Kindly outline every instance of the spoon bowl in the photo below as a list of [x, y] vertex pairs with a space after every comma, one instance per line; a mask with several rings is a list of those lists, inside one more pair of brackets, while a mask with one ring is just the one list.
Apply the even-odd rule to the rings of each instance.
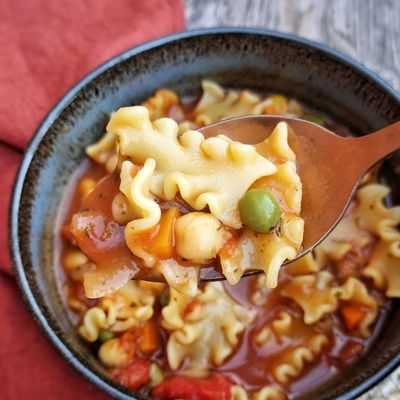
[[[312, 122], [289, 117], [265, 115], [256, 115], [233, 118], [203, 127], [201, 131], [206, 138], [222, 134], [234, 140], [249, 144], [255, 144], [264, 141], [279, 122], [287, 122], [289, 134], [288, 140], [290, 146], [296, 155], [303, 191], [301, 216], [304, 220], [304, 235], [302, 249], [295, 259], [285, 262], [285, 264], [292, 262], [308, 253], [330, 233], [344, 214], [361, 179], [370, 168], [379, 161], [400, 147], [400, 121], [369, 135], [360, 137], [342, 137]], [[216, 268], [206, 269], [201, 270], [201, 280], [208, 280], [226, 279]], [[245, 272], [244, 276], [262, 272], [258, 270]]]

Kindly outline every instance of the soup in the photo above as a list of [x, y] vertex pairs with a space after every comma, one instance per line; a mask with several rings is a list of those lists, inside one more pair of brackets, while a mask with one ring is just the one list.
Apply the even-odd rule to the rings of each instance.
[[[191, 292], [182, 290], [182, 286], [141, 280], [131, 280], [124, 275], [115, 276], [113, 265], [117, 255], [119, 268], [122, 263], [130, 272], [137, 264], [125, 242], [126, 224], [133, 218], [125, 202], [114, 199], [120, 197], [121, 163], [115, 150], [116, 138], [108, 133], [98, 143], [88, 149], [91, 160], [84, 163], [71, 183], [61, 208], [57, 256], [64, 272], [64, 290], [66, 302], [79, 333], [92, 347], [113, 378], [124, 386], [157, 399], [283, 399], [300, 394], [350, 364], [367, 350], [383, 319], [388, 302], [387, 297], [399, 297], [400, 289], [397, 270], [400, 260], [399, 207], [386, 207], [384, 200], [389, 192], [388, 187], [377, 182], [375, 170], [366, 177], [345, 217], [326, 240], [312, 253], [280, 269], [272, 286], [265, 274], [226, 282], [201, 283]], [[180, 133], [233, 116], [256, 113], [291, 115], [322, 124], [341, 134], [348, 134], [347, 130], [326, 117], [313, 114], [297, 101], [281, 95], [262, 96], [244, 90], [239, 92], [224, 89], [212, 82], [204, 82], [201, 99], [182, 99], [174, 92], [163, 88], [144, 103], [152, 121], [169, 116], [178, 121]], [[104, 241], [93, 248], [84, 245], [93, 244], [93, 232], [87, 230], [81, 242], [71, 227], [74, 216], [92, 210], [101, 211], [111, 222], [110, 229], [102, 229], [112, 241]], [[193, 207], [179, 195], [172, 200], [158, 203], [162, 213], [173, 208], [179, 217], [193, 211]], [[99, 264], [103, 264], [103, 273], [94, 277], [97, 293], [84, 293], [84, 277], [91, 276]], [[286, 208], [279, 191], [271, 183], [268, 187], [284, 212], [294, 211]], [[153, 272], [140, 267], [135, 278], [154, 278]], [[117, 201], [122, 220], [116, 222], [112, 211]], [[106, 291], [101, 294], [101, 279], [107, 276]], [[229, 240], [227, 249], [238, 247], [238, 240]], [[143, 249], [151, 239], [151, 235], [142, 244]]]

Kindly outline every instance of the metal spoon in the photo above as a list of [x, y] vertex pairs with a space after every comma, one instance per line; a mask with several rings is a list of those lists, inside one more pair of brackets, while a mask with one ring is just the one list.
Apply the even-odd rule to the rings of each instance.
[[[272, 131], [278, 122], [283, 121], [289, 125], [289, 143], [296, 155], [303, 187], [303, 195], [301, 215], [305, 222], [303, 247], [296, 259], [308, 253], [329, 234], [342, 217], [361, 179], [372, 166], [395, 150], [400, 148], [400, 121], [371, 134], [360, 137], [342, 137], [316, 124], [303, 120], [288, 117], [256, 115], [240, 117], [227, 120], [204, 127], [200, 130], [206, 138], [222, 134], [243, 143], [254, 144], [262, 142]], [[225, 279], [219, 270], [214, 267], [201, 269], [201, 280], [214, 280]], [[261, 271], [247, 271], [245, 275], [255, 274]]]

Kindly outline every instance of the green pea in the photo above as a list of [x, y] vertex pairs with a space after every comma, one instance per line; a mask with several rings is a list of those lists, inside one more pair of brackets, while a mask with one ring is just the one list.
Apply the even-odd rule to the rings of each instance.
[[104, 342], [111, 339], [115, 337], [115, 334], [113, 332], [106, 330], [101, 330], [98, 337], [100, 342]]
[[281, 210], [275, 197], [268, 191], [261, 189], [249, 189], [239, 203], [239, 208], [241, 219], [244, 225], [257, 232], [264, 233], [269, 231], [278, 223], [281, 216]]

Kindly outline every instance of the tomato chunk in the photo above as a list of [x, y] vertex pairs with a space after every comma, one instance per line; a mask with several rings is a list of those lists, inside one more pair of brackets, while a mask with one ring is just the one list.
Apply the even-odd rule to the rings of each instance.
[[134, 329], [130, 329], [122, 334], [119, 339], [121, 345], [128, 359], [134, 359], [136, 354], [137, 342], [138, 333]]
[[111, 374], [114, 378], [117, 381], [121, 384], [126, 387], [134, 390], [139, 388], [148, 382], [150, 375], [150, 368], [151, 364], [149, 360], [137, 359], [125, 367], [112, 370]]
[[364, 251], [361, 247], [355, 246], [337, 263], [337, 265], [339, 278], [343, 280], [343, 281], [352, 276], [359, 276], [362, 268], [366, 263], [366, 259]]
[[351, 363], [363, 352], [364, 348], [364, 346], [360, 343], [353, 341], [349, 341], [342, 349], [339, 355], [339, 358], [342, 364], [343, 365], [347, 365]]
[[169, 378], [153, 389], [152, 394], [153, 397], [165, 400], [172, 400], [176, 399], [189, 400], [231, 400], [231, 383], [226, 378], [221, 375], [215, 375], [211, 377], [202, 379], [198, 378], [193, 378], [182, 376], [174, 376]]
[[239, 240], [239, 236], [237, 234], [226, 241], [219, 254], [222, 257], [228, 258], [232, 256], [235, 249]]

